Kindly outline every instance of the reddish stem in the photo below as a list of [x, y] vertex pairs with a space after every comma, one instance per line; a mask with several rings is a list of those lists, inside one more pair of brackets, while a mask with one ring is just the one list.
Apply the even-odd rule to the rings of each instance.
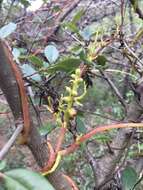
[[61, 150], [61, 154], [64, 155], [68, 155], [70, 153], [74, 152], [76, 148], [77, 149], [78, 148], [80, 144], [92, 137], [94, 135], [98, 133], [100, 133], [108, 130], [122, 128], [131, 128], [142, 127], [143, 129], [143, 123], [124, 123], [120, 124], [116, 124], [101, 126], [94, 129], [84, 135], [79, 138], [77, 142], [75, 142], [68, 147], [67, 149]]
[[46, 167], [42, 168], [41, 172], [45, 172], [49, 170], [49, 168], [50, 170], [53, 165], [55, 161], [56, 157], [55, 151], [54, 150], [50, 142], [47, 141], [47, 143], [49, 150], [49, 158], [48, 163], [44, 166]]
[[59, 137], [57, 140], [56, 149], [55, 147], [55, 152], [58, 153], [60, 151], [62, 144], [63, 143], [66, 132], [66, 128], [62, 126], [60, 130]]

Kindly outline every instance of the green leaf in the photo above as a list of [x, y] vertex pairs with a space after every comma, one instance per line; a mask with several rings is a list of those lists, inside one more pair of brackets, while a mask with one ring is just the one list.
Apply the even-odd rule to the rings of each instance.
[[20, 0], [20, 3], [26, 7], [30, 6], [32, 4], [27, 0]]
[[135, 184], [137, 182], [138, 178], [136, 171], [131, 167], [127, 167], [123, 170], [122, 174], [121, 179], [123, 187], [123, 190], [131, 190]]
[[74, 58], [65, 58], [65, 59], [52, 66], [49, 67], [48, 70], [49, 73], [55, 73], [57, 71], [61, 71], [66, 72], [68, 73], [73, 71], [80, 65], [81, 61], [80, 59]]
[[83, 121], [82, 121], [81, 117], [77, 116], [76, 120], [77, 126], [77, 132], [81, 134], [82, 134], [86, 133], [87, 129], [86, 131], [86, 126], [85, 126]]
[[43, 66], [43, 61], [36, 56], [32, 55], [30, 56], [28, 56], [28, 60], [32, 62], [34, 64], [41, 67]]
[[62, 26], [70, 30], [70, 31], [75, 33], [79, 35], [79, 29], [77, 25], [77, 23], [81, 18], [84, 13], [84, 10], [80, 10], [80, 12], [79, 10], [73, 18], [71, 22], [66, 22], [62, 24]]
[[96, 29], [94, 25], [92, 25], [85, 27], [80, 33], [80, 34], [84, 40], [89, 41], [91, 38], [94, 33], [95, 35]]
[[44, 51], [44, 53], [46, 57], [50, 63], [54, 63], [57, 59], [59, 56], [59, 52], [56, 47], [52, 45], [48, 45], [48, 47], [47, 45]]
[[72, 21], [72, 23], [76, 23], [75, 24], [80, 20], [83, 15], [85, 11], [82, 9], [80, 10], [79, 10], [73, 18]]
[[[9, 184], [7, 185], [13, 185], [13, 181], [14, 182], [18, 185], [20, 184], [21, 185], [21, 189], [15, 188], [15, 186], [12, 187], [14, 188], [10, 188], [8, 189], [15, 190], [41, 190], [39, 189], [46, 190], [55, 190], [51, 184], [41, 175], [37, 173], [24, 169], [15, 169], [7, 172], [5, 172], [5, 175], [7, 175], [6, 179], [5, 179]], [[7, 181], [12, 181], [10, 182]], [[9, 179], [10, 177], [10, 180]]]
[[56, 128], [56, 126], [51, 124], [52, 123], [49, 123], [45, 125], [39, 129], [40, 134], [43, 136], [50, 133], [52, 130]]
[[65, 23], [64, 26], [65, 27], [71, 31], [72, 32], [79, 34], [79, 30], [75, 23], [69, 22], [70, 23]]
[[79, 54], [80, 59], [84, 61], [85, 62], [87, 62], [87, 57], [85, 51], [86, 50], [82, 50]]
[[17, 26], [15, 23], [11, 22], [10, 23], [6, 25], [1, 28], [0, 29], [0, 38], [3, 39], [10, 35], [12, 33], [16, 30]]
[[[54, 12], [62, 11], [59, 5], [54, 5], [54, 7], [52, 8]], [[46, 1], [45, 3], [47, 3]]]
[[2, 171], [6, 166], [6, 161], [2, 160], [0, 160], [0, 171]]
[[71, 20], [71, 22], [66, 22], [62, 23], [63, 29], [64, 27], [67, 31], [67, 29], [70, 30], [70, 31], [75, 33], [79, 35], [79, 30], [75, 23], [74, 24]]
[[23, 73], [25, 77], [29, 77], [34, 80], [37, 81], [41, 81], [41, 77], [37, 72], [32, 66], [27, 64], [23, 64], [21, 67]]
[[29, 190], [27, 188], [22, 185], [22, 184], [15, 180], [9, 177], [5, 176], [4, 181], [5, 181], [5, 185], [8, 190]]
[[102, 66], [106, 66], [105, 65], [107, 61], [106, 57], [102, 55], [99, 55], [96, 59], [98, 65]]
[[82, 45], [74, 45], [74, 46], [70, 48], [70, 51], [76, 55], [77, 55], [84, 49], [80, 46]]

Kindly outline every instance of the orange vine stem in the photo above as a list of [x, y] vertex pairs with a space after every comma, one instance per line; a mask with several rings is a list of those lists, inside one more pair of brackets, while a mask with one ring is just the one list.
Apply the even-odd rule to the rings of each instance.
[[58, 153], [60, 151], [62, 144], [64, 140], [65, 135], [67, 130], [66, 127], [62, 126], [60, 130], [59, 137], [57, 141], [56, 148], [55, 147], [55, 152]]
[[5, 54], [8, 61], [8, 65], [9, 63], [11, 67], [15, 76], [17, 84], [18, 84], [19, 89], [21, 97], [21, 102], [22, 110], [24, 125], [23, 135], [21, 141], [22, 144], [27, 142], [27, 139], [29, 135], [30, 127], [30, 117], [28, 101], [27, 95], [25, 90], [24, 83], [21, 73], [18, 68], [14, 61], [13, 62], [13, 58], [10, 50], [8, 46], [5, 41], [1, 41], [3, 49], [4, 49]]
[[75, 149], [77, 149], [81, 143], [82, 143], [90, 138], [94, 135], [98, 133], [100, 133], [108, 130], [122, 128], [133, 128], [142, 127], [143, 129], [143, 123], [123, 123], [121, 124], [116, 124], [101, 126], [94, 129], [90, 131], [84, 135], [80, 137], [77, 141], [72, 144], [67, 148], [63, 150], [60, 151], [61, 155], [67, 155], [75, 151]]
[[47, 143], [49, 150], [49, 158], [48, 162], [44, 168], [42, 168], [41, 172], [44, 173], [49, 171], [53, 166], [56, 160], [56, 158], [58, 154], [58, 152], [60, 152], [61, 147], [64, 140], [64, 139], [66, 132], [66, 127], [64, 127], [64, 125], [60, 128], [59, 137], [57, 140], [57, 142], [55, 150], [53, 148], [50, 142], [47, 141]]
[[47, 143], [49, 150], [49, 157], [48, 162], [45, 166], [45, 167], [41, 169], [41, 171], [42, 173], [49, 170], [50, 169], [51, 169], [56, 159], [56, 155], [54, 150], [50, 142], [48, 140]]

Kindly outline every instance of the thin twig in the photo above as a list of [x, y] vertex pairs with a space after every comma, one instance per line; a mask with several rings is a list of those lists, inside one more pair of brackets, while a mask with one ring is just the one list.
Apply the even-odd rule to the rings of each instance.
[[82, 46], [84, 46], [84, 43], [77, 38], [76, 36], [66, 30], [63, 31], [66, 33], [71, 37]]
[[108, 83], [118, 98], [120, 102], [123, 106], [126, 110], [126, 104], [122, 96], [117, 88], [113, 82], [108, 76], [107, 74], [100, 70], [100, 72], [104, 78]]
[[21, 132], [23, 128], [23, 124], [19, 124], [11, 137], [1, 150], [0, 153], [0, 160], [2, 160], [6, 154], [7, 154], [9, 150], [12, 146]]
[[[137, 80], [138, 78], [134, 75], [130, 73], [127, 73], [127, 72], [115, 69], [106, 69], [105, 68], [104, 73], [106, 72], [107, 73], [111, 73], [111, 72], [115, 73], [119, 74], [118, 73], [126, 75], [128, 75], [134, 79]], [[96, 75], [97, 77], [97, 73], [101, 72], [98, 70], [100, 69], [92, 69], [90, 72], [94, 75]], [[100, 76], [98, 74], [98, 77], [102, 77]]]
[[80, 109], [76, 109], [81, 112], [86, 113], [93, 115], [95, 115], [99, 117], [100, 117], [114, 121], [119, 122], [121, 121], [119, 120], [118, 120], [109, 116], [106, 116], [104, 112], [103, 115], [99, 113], [95, 112], [92, 112], [88, 110], [84, 110], [86, 111]]
[[[138, 60], [138, 62], [140, 62], [138, 63], [141, 69], [143, 68], [143, 62], [137, 57], [137, 55], [133, 52], [132, 49], [130, 48], [124, 40], [124, 44], [126, 48], [132, 55], [135, 58]], [[139, 63], [140, 63], [140, 64]]]

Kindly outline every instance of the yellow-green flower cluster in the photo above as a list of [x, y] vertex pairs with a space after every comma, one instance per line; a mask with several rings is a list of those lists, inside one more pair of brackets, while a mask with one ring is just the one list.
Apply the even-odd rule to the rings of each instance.
[[[66, 86], [66, 96], [62, 96], [60, 101], [59, 104], [59, 113], [57, 115], [57, 119], [59, 122], [59, 118], [63, 113], [63, 122], [65, 122], [67, 126], [70, 119], [74, 118], [77, 114], [77, 112], [74, 107], [74, 105], [78, 105], [82, 106], [81, 102], [80, 101], [82, 100], [86, 93], [86, 86], [82, 78], [81, 77], [81, 72], [79, 68], [77, 70], [76, 68], [75, 74], [72, 74], [71, 77], [72, 79], [70, 80], [71, 84], [71, 86], [70, 87]], [[80, 96], [79, 94], [79, 89], [82, 83], [84, 87], [83, 92]]]

